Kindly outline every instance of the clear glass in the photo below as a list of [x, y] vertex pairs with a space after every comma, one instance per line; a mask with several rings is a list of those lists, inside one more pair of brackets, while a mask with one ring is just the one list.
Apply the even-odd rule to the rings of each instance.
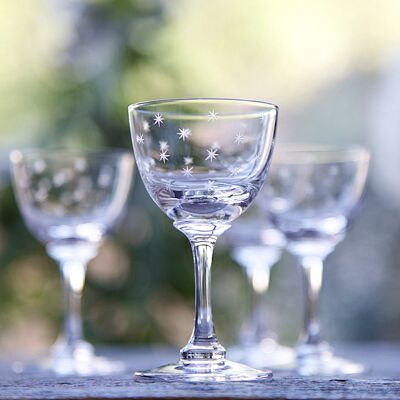
[[297, 347], [297, 368], [299, 373], [305, 375], [327, 375], [360, 373], [364, 370], [364, 366], [334, 356], [331, 347], [321, 339], [318, 309], [318, 299], [322, 281], [323, 261], [343, 238], [360, 204], [368, 172], [369, 154], [367, 150], [357, 147], [340, 148], [307, 146], [288, 146], [281, 149], [275, 153], [268, 181], [264, 187], [260, 197], [267, 216], [285, 236], [287, 240], [287, 248], [298, 260], [304, 277], [305, 319], [304, 331], [300, 342]]
[[145, 379], [175, 381], [185, 380], [194, 381], [210, 381], [251, 380], [271, 377], [270, 371], [260, 371], [227, 361], [225, 357], [225, 350], [218, 340], [214, 330], [212, 315], [210, 291], [210, 273], [213, 248], [218, 237], [230, 227], [231, 223], [247, 209], [258, 193], [265, 179], [274, 141], [278, 110], [276, 106], [264, 102], [228, 99], [170, 99], [140, 103], [129, 106], [129, 113], [133, 147], [138, 168], [145, 186], [154, 201], [173, 221], [174, 226], [189, 238], [193, 252], [195, 271], [195, 316], [193, 333], [188, 343], [181, 351], [179, 363], [135, 374]]
[[244, 217], [234, 223], [232, 227], [223, 237], [223, 242], [229, 247], [232, 258], [244, 269], [251, 291], [250, 311], [247, 315], [239, 335], [239, 343], [229, 349], [230, 357], [235, 361], [243, 362], [251, 366], [259, 368], [288, 368], [293, 367], [294, 357], [294, 351], [290, 348], [279, 344], [277, 340], [277, 334], [270, 329], [265, 309], [265, 298], [269, 288], [271, 268], [280, 260], [285, 243], [284, 236], [270, 225], [264, 217], [257, 211], [257, 207], [253, 207]]
[[11, 153], [10, 158], [12, 167], [14, 188], [18, 204], [26, 224], [35, 237], [45, 245], [47, 253], [59, 264], [64, 289], [64, 324], [63, 331], [52, 348], [50, 357], [43, 363], [43, 367], [61, 375], [70, 374], [86, 375], [111, 373], [121, 370], [121, 364], [109, 362], [103, 358], [96, 357], [92, 346], [83, 339], [81, 313], [81, 298], [85, 280], [85, 274], [88, 262], [96, 256], [100, 244], [121, 214], [131, 186], [134, 161], [132, 155], [124, 151], [111, 151], [89, 152], [53, 150], [42, 150], [22, 151], [16, 150]]

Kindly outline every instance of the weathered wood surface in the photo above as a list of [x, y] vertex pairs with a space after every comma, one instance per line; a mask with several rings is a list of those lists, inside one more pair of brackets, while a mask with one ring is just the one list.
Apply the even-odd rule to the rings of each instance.
[[1, 384], [0, 399], [100, 399], [181, 398], [253, 399], [400, 399], [400, 381], [380, 380], [363, 380], [353, 379], [347, 380], [323, 379], [303, 379], [295, 377], [277, 377], [266, 383], [202, 384], [198, 383], [182, 384], [170, 384], [138, 383], [133, 381], [131, 376], [112, 378], [76, 378], [60, 379], [41, 378], [29, 379], [23, 378], [7, 380]]
[[[53, 377], [42, 374], [12, 374], [10, 362], [3, 361], [0, 367], [0, 399], [116, 399], [173, 398], [262, 399], [400, 399], [400, 344], [358, 344], [339, 347], [339, 353], [368, 364], [372, 367], [367, 374], [354, 378], [333, 377], [329, 378], [304, 378], [291, 374], [276, 373], [270, 381], [259, 383], [202, 384], [198, 383], [178, 384], [143, 383], [135, 381], [131, 373], [117, 376], [97, 377]], [[174, 361], [176, 353], [166, 350], [123, 349], [105, 352], [113, 357], [122, 359], [128, 362], [132, 371], [157, 365], [161, 363]]]

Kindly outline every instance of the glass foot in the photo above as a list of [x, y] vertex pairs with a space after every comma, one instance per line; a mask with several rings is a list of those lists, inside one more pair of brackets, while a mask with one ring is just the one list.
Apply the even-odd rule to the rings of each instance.
[[123, 362], [119, 361], [110, 360], [104, 357], [93, 356], [89, 359], [84, 360], [70, 359], [63, 359], [51, 360], [44, 366], [58, 375], [79, 375], [83, 376], [94, 375], [106, 375], [120, 373], [126, 369]]
[[295, 352], [292, 348], [281, 345], [271, 338], [263, 340], [259, 343], [239, 346], [235, 346], [229, 349], [229, 355], [231, 359], [238, 362], [242, 362], [255, 368], [289, 369], [294, 368], [296, 359]]
[[136, 372], [135, 375], [136, 380], [144, 382], [155, 382], [159, 381], [170, 382], [180, 382], [184, 381], [189, 382], [221, 382], [244, 381], [264, 380], [272, 378], [272, 371], [263, 371], [251, 368], [244, 365], [229, 361], [225, 361], [224, 366], [212, 366], [208, 368], [197, 369], [184, 367], [181, 363], [174, 364], [170, 364], [157, 368], [145, 371]]
[[127, 366], [123, 362], [112, 360], [102, 357], [95, 356], [90, 359], [85, 361], [73, 359], [59, 359], [55, 360], [51, 358], [46, 358], [36, 363], [30, 362], [23, 362], [17, 361], [12, 364], [12, 370], [16, 373], [41, 374], [53, 374], [61, 376], [82, 376], [107, 375], [121, 373], [127, 370]]
[[328, 376], [341, 375], [358, 374], [363, 373], [366, 369], [364, 365], [342, 358], [336, 357], [333, 355], [332, 348], [326, 343], [322, 343], [318, 345], [306, 345], [304, 344], [297, 347], [297, 372], [301, 375], [305, 376], [316, 375], [323, 375]]
[[52, 347], [49, 356], [36, 363], [31, 363], [15, 362], [12, 367], [15, 372], [20, 373], [31, 373], [36, 374], [47, 373], [51, 373], [62, 376], [73, 375], [81, 376], [98, 375], [106, 375], [120, 373], [127, 369], [123, 362], [109, 359], [95, 355], [93, 346], [87, 342], [83, 341], [76, 342], [73, 346], [69, 345], [62, 339], [56, 342]]
[[71, 346], [61, 338], [54, 344], [51, 350], [51, 356], [47, 361], [47, 368], [59, 375], [105, 375], [119, 373], [124, 370], [124, 364], [119, 361], [112, 361], [102, 357], [96, 356], [92, 345], [84, 340], [78, 341]]

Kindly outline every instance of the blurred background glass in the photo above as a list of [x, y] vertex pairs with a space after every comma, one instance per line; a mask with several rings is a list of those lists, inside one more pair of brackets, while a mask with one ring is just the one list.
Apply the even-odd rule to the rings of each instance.
[[[54, 341], [62, 318], [59, 280], [56, 266], [24, 226], [15, 204], [8, 176], [8, 151], [17, 147], [68, 146], [78, 148], [120, 147], [131, 149], [126, 105], [140, 100], [167, 97], [219, 96], [253, 98], [270, 101], [280, 105], [278, 144], [291, 141], [336, 144], [360, 143], [372, 151], [372, 164], [363, 210], [346, 238], [327, 260], [321, 304], [323, 335], [329, 340], [400, 340], [400, 246], [400, 183], [397, 172], [400, 166], [400, 29], [400, 2], [393, 0], [317, 1], [215, 0], [211, 2], [194, 0], [159, 1], [151, 0], [2, 0], [0, 7], [0, 350], [3, 354], [18, 351], [26, 355], [42, 352]], [[189, 338], [192, 319], [193, 273], [191, 255], [185, 240], [151, 202], [137, 175], [128, 211], [115, 239], [109, 240], [89, 267], [83, 314], [86, 337], [94, 343], [123, 344], [165, 343], [180, 346]], [[213, 296], [216, 327], [224, 344], [233, 343], [246, 309], [246, 277], [225, 250], [219, 249], [213, 263]], [[266, 300], [270, 327], [279, 333], [283, 343], [295, 343], [301, 326], [301, 282], [291, 256], [286, 253], [271, 275], [271, 287]]]

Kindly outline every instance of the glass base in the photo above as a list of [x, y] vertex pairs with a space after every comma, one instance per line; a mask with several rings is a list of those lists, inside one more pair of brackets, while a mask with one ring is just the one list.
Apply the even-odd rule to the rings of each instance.
[[98, 375], [104, 375], [115, 374], [123, 372], [126, 368], [123, 362], [120, 361], [110, 360], [104, 357], [94, 356], [84, 361], [73, 359], [60, 359], [54, 360], [50, 359], [44, 366], [58, 375], [77, 375], [81, 376]]
[[15, 373], [42, 374], [54, 374], [60, 376], [86, 376], [107, 375], [121, 373], [127, 370], [127, 366], [122, 362], [96, 356], [89, 362], [82, 363], [75, 360], [54, 360], [50, 358], [46, 358], [35, 363], [31, 362], [25, 362], [17, 361], [12, 364], [12, 369]]
[[60, 376], [84, 376], [107, 375], [121, 373], [127, 370], [127, 366], [123, 362], [111, 360], [103, 357], [94, 356], [89, 362], [78, 362], [75, 360], [69, 360], [65, 359], [61, 360], [54, 360], [50, 358], [46, 358], [36, 363], [30, 362], [31, 363], [17, 361], [12, 364], [12, 370], [16, 373], [41, 374], [54, 374]]
[[289, 347], [281, 345], [271, 338], [267, 338], [259, 343], [253, 344], [235, 346], [229, 349], [229, 355], [231, 359], [238, 362], [242, 362], [255, 368], [289, 369], [295, 368], [295, 351]]
[[229, 361], [225, 361], [224, 366], [210, 366], [206, 368], [197, 369], [184, 367], [181, 363], [174, 364], [170, 364], [157, 368], [145, 371], [140, 371], [135, 373], [136, 380], [143, 382], [184, 382], [222, 382], [243, 381], [266, 380], [272, 377], [272, 371], [261, 371], [244, 365]]
[[333, 355], [332, 348], [326, 343], [321, 343], [317, 345], [312, 345], [302, 344], [297, 347], [297, 372], [301, 375], [305, 376], [318, 375], [330, 376], [341, 375], [359, 374], [364, 373], [366, 369], [364, 365], [342, 358], [336, 357]]
[[46, 373], [52, 373], [61, 376], [73, 376], [106, 375], [120, 373], [126, 370], [126, 366], [123, 362], [119, 361], [110, 360], [104, 357], [96, 356], [92, 345], [84, 341], [75, 342], [73, 346], [69, 345], [64, 341], [59, 339], [51, 349], [50, 354], [47, 358], [43, 359], [36, 363], [29, 363], [15, 362], [12, 367], [15, 372], [20, 373], [31, 373], [35, 374]]

